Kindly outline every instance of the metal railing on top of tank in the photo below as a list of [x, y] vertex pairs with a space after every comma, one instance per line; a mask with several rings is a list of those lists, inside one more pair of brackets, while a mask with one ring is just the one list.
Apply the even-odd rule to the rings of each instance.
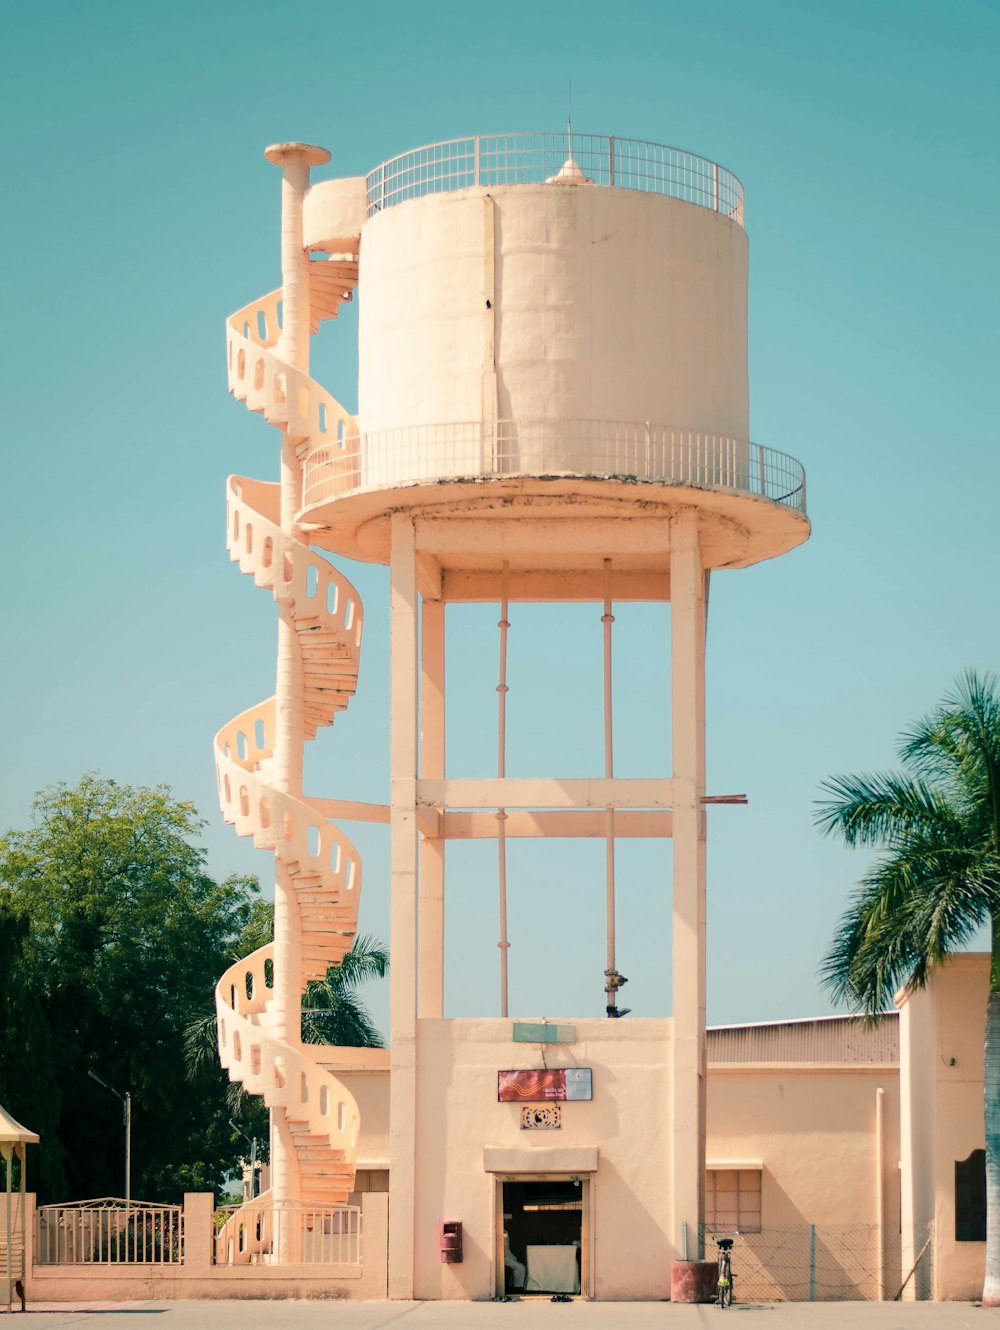
[[481, 421], [419, 425], [353, 435], [313, 448], [303, 460], [303, 503], [306, 508], [333, 498], [414, 484], [499, 479], [512, 476], [602, 478], [728, 491], [759, 497], [805, 515], [805, 473], [799, 461], [781, 452], [739, 438], [645, 422], [552, 419], [516, 421], [500, 420], [493, 426]]
[[459, 189], [545, 182], [558, 174], [570, 156], [586, 178], [596, 184], [664, 195], [713, 210], [743, 226], [744, 190], [738, 178], [722, 166], [684, 150], [627, 138], [582, 134], [527, 132], [456, 139], [416, 148], [379, 164], [367, 177], [368, 216], [410, 199]]

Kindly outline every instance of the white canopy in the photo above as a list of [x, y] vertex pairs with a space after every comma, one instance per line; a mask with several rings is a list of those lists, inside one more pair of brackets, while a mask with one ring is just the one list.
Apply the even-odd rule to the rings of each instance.
[[22, 1144], [39, 1142], [39, 1135], [31, 1131], [20, 1124], [0, 1105], [0, 1144], [6, 1144], [17, 1143]]

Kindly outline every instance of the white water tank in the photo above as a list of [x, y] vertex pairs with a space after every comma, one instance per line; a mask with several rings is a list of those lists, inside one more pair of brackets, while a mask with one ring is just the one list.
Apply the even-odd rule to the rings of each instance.
[[359, 326], [359, 425], [369, 445], [369, 482], [381, 486], [465, 475], [630, 474], [646, 480], [662, 480], [681, 439], [697, 438], [697, 476], [674, 475], [674, 483], [745, 484], [748, 425], [747, 324], [747, 237], [738, 222], [710, 208], [653, 193], [593, 184], [540, 183], [468, 188], [409, 199], [374, 214], [362, 230]]

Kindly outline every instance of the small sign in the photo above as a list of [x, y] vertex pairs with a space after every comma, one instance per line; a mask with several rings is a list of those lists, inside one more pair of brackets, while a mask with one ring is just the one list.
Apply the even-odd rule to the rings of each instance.
[[538, 1105], [528, 1104], [523, 1105], [521, 1109], [521, 1130], [547, 1130], [560, 1129], [562, 1124], [561, 1113], [561, 1104], [556, 1103]]
[[570, 1044], [576, 1041], [576, 1026], [545, 1023], [533, 1023], [513, 1022], [513, 1041], [521, 1043], [558, 1044]]
[[592, 1101], [592, 1068], [565, 1068], [560, 1069], [507, 1070], [498, 1072], [498, 1102], [519, 1102]]

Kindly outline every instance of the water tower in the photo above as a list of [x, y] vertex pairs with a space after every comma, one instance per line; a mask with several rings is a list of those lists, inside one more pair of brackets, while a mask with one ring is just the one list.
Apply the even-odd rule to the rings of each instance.
[[[279, 605], [277, 696], [239, 715], [217, 738], [220, 792], [225, 816], [277, 857], [275, 942], [219, 982], [222, 1062], [273, 1107], [275, 1201], [340, 1201], [351, 1191], [359, 1128], [358, 1104], [337, 1077], [337, 1049], [306, 1057], [298, 1034], [303, 983], [343, 955], [354, 935], [362, 866], [339, 822], [355, 817], [389, 821], [391, 852], [391, 1046], [389, 1296], [479, 1297], [503, 1291], [514, 1219], [578, 1209], [578, 1285], [592, 1296], [666, 1297], [670, 1257], [695, 1254], [704, 1176], [705, 860], [704, 647], [708, 575], [777, 556], [808, 538], [803, 471], [796, 461], [748, 439], [747, 248], [741, 183], [724, 168], [688, 153], [636, 140], [573, 134], [522, 134], [468, 138], [409, 151], [360, 178], [309, 181], [328, 153], [296, 142], [267, 149], [282, 169], [282, 287], [229, 319], [229, 388], [281, 430], [280, 482], [230, 480], [229, 549]], [[506, 842], [524, 837], [601, 837], [606, 845], [606, 1017], [550, 1026], [511, 1021], [507, 991]], [[592, 601], [604, 627], [604, 765], [589, 777], [511, 778], [505, 768], [506, 633], [512, 604]], [[356, 593], [318, 550], [388, 565], [391, 589], [390, 802], [385, 808], [307, 797], [302, 790], [302, 743], [349, 701], [357, 676], [362, 610]], [[615, 845], [623, 836], [673, 838], [673, 1012], [669, 1019], [619, 1019], [615, 926]], [[657, 780], [615, 776], [611, 660], [615, 603], [669, 600], [671, 631], [662, 674], [672, 700], [672, 758]], [[449, 840], [487, 837], [497, 841], [498, 1007], [494, 1020], [445, 1020], [443, 1004], [445, 862]], [[498, 743], [477, 779], [450, 779], [445, 767], [445, 611], [451, 602], [499, 604]], [[354, 417], [309, 376], [309, 337], [357, 288], [360, 295], [358, 413]], [[462, 1261], [441, 1256], [442, 1223], [463, 1232]], [[525, 1206], [543, 1183], [548, 1195], [577, 1198]]]

